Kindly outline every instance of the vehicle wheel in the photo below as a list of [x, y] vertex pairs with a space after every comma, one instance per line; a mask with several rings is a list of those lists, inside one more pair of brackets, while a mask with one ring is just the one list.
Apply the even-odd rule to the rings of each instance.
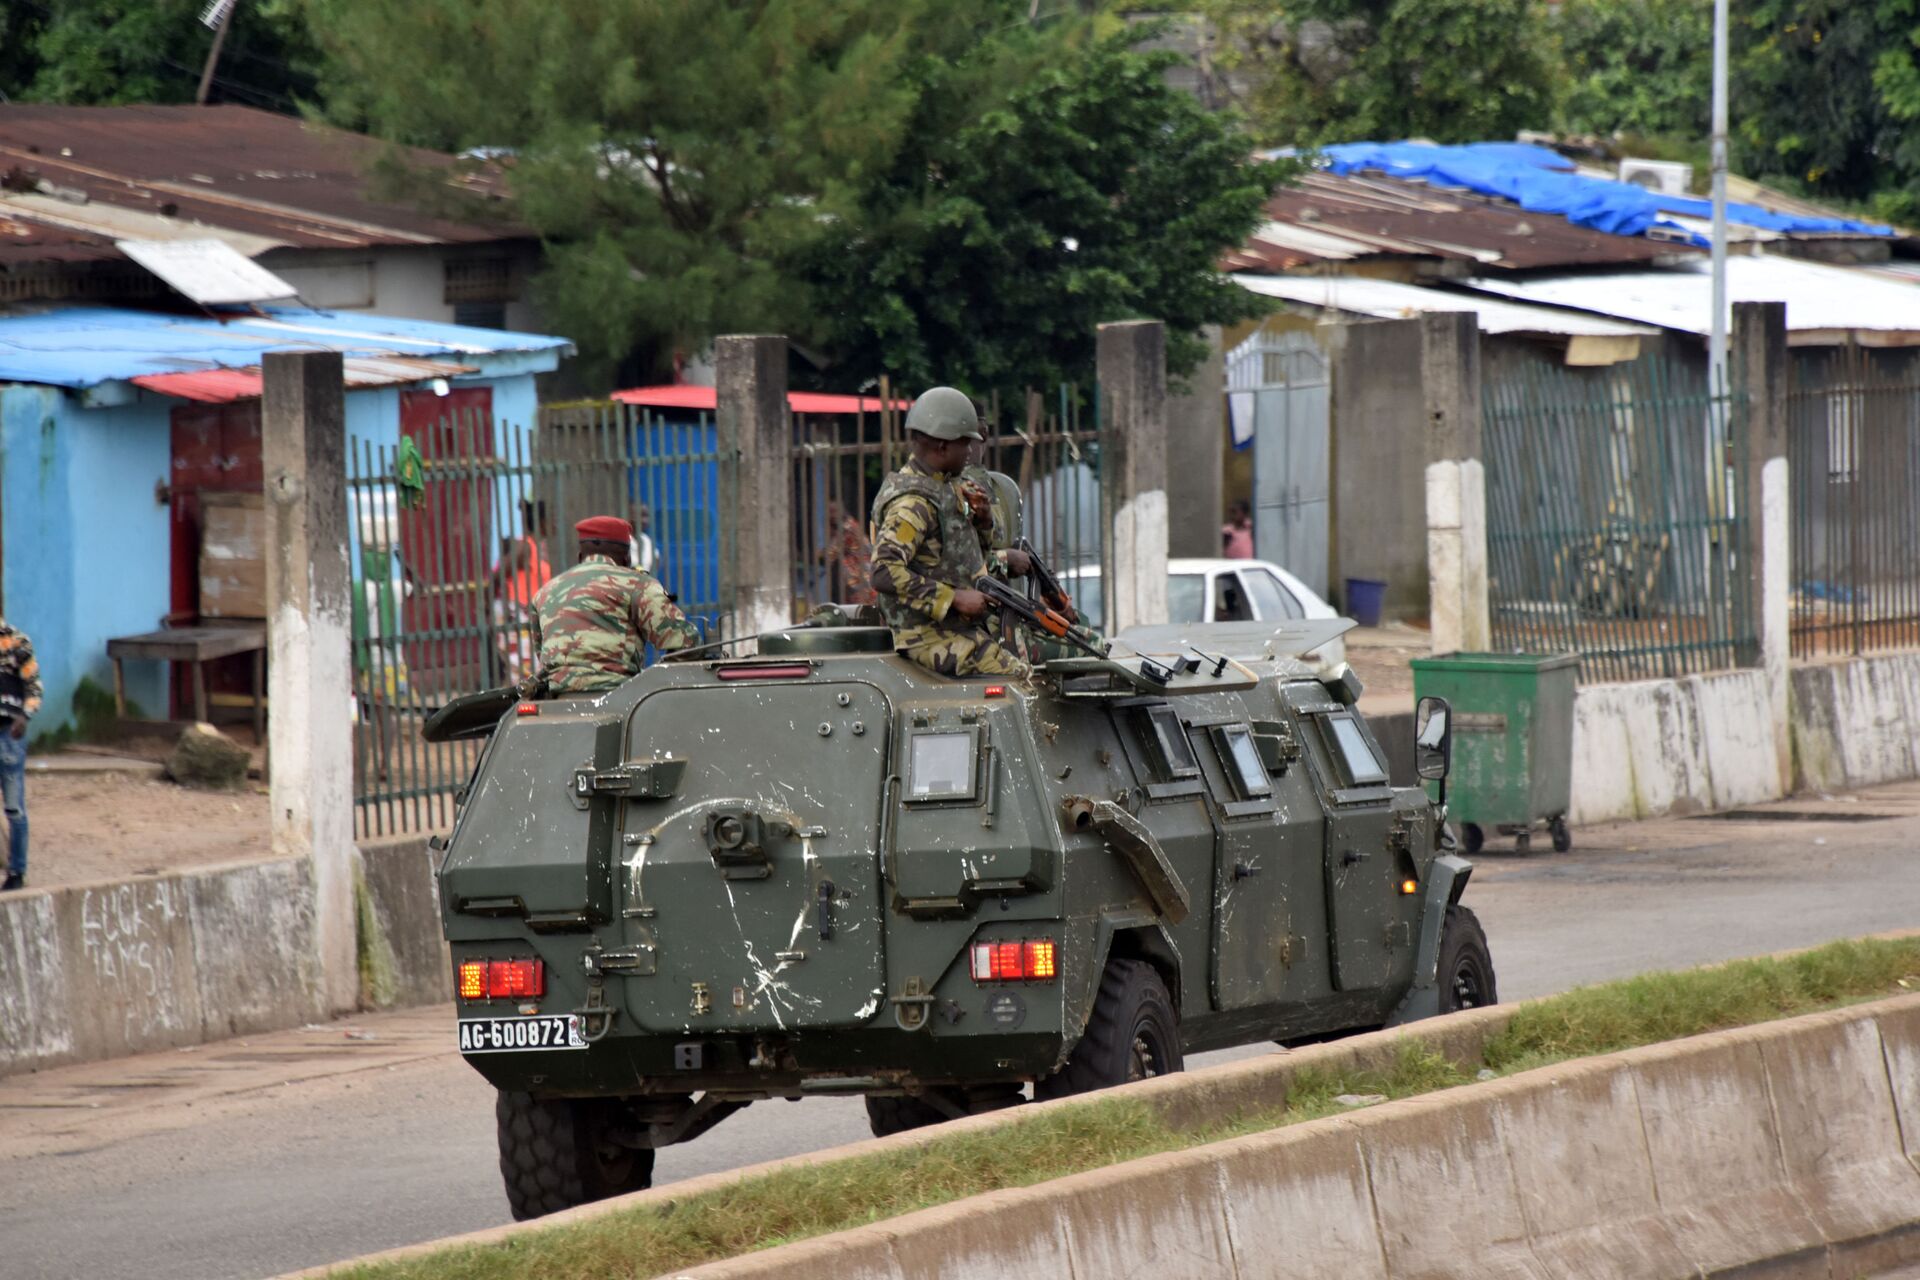
[[1142, 961], [1115, 959], [1107, 963], [1085, 1033], [1059, 1071], [1036, 1085], [1036, 1098], [1045, 1101], [1184, 1070], [1176, 1016], [1164, 983], [1152, 966]]
[[868, 1096], [865, 1101], [871, 1131], [876, 1138], [944, 1122], [949, 1117], [929, 1103], [918, 1098], [903, 1096]]
[[511, 1210], [516, 1220], [531, 1219], [589, 1202], [650, 1187], [656, 1153], [651, 1149], [636, 1149], [613, 1141], [610, 1131], [621, 1113], [617, 1101], [598, 1099], [542, 1099], [520, 1091], [499, 1090], [496, 1113], [500, 1165]]
[[1557, 853], [1567, 853], [1572, 847], [1572, 839], [1570, 829], [1564, 815], [1551, 819], [1549, 827], [1553, 850]]
[[1470, 855], [1479, 853], [1485, 845], [1485, 832], [1478, 824], [1464, 823], [1461, 828], [1463, 846], [1466, 853]]
[[1447, 908], [1438, 961], [1438, 980], [1441, 990], [1441, 1008], [1443, 1013], [1490, 1006], [1498, 1002], [1496, 979], [1484, 931], [1471, 909], [1456, 905]]

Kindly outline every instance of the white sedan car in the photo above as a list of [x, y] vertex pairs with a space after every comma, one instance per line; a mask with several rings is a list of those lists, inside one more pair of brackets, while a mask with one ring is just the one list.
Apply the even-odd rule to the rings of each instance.
[[[1338, 619], [1342, 615], [1279, 564], [1251, 559], [1196, 558], [1169, 560], [1168, 619], [1169, 623]], [[1071, 569], [1059, 575], [1082, 613], [1093, 620], [1103, 616], [1103, 596], [1098, 565]], [[1344, 660], [1344, 641], [1335, 640], [1316, 652], [1316, 656], [1330, 664]]]

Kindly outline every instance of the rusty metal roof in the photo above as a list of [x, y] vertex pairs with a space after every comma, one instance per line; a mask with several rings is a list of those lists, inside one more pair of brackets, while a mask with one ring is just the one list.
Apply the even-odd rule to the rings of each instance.
[[1477, 269], [1519, 269], [1562, 266], [1637, 264], [1696, 252], [1672, 241], [1612, 235], [1580, 227], [1557, 215], [1529, 212], [1503, 201], [1391, 178], [1309, 172], [1271, 197], [1265, 208], [1268, 220], [1243, 246], [1225, 256], [1221, 265], [1227, 271], [1284, 273], [1319, 264], [1386, 256], [1446, 260], [1472, 264]]
[[[473, 223], [442, 218], [375, 194], [371, 171], [388, 146], [375, 139], [236, 105], [87, 107], [0, 104], [0, 261], [115, 259], [114, 239], [224, 238], [251, 255], [276, 246], [347, 249], [381, 245], [482, 243], [526, 237], [528, 232], [507, 222]], [[497, 172], [468, 172], [445, 154], [418, 149], [400, 149], [410, 169], [446, 168], [449, 184], [485, 202], [502, 198], [505, 188]]]

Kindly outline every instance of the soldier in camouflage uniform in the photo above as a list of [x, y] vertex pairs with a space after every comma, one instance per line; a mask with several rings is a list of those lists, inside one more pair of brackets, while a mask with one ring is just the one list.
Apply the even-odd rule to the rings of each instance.
[[579, 563], [549, 580], [534, 599], [533, 633], [540, 667], [551, 696], [594, 694], [615, 688], [643, 668], [645, 642], [665, 653], [700, 644], [700, 635], [653, 576], [629, 565], [632, 525], [617, 517], [597, 516], [580, 521], [575, 527], [579, 540]]
[[982, 543], [958, 474], [968, 461], [971, 442], [981, 437], [973, 402], [956, 389], [939, 387], [917, 398], [906, 421], [913, 458], [885, 481], [874, 503], [875, 535], [870, 577], [899, 652], [935, 672], [947, 676], [998, 675], [1025, 679], [1032, 668], [1000, 642], [988, 627], [987, 598], [972, 585], [988, 574]]

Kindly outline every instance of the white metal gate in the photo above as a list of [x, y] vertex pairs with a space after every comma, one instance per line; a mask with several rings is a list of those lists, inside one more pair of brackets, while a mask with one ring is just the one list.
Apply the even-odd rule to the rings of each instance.
[[1235, 419], [1251, 422], [1254, 453], [1255, 548], [1257, 557], [1280, 564], [1324, 597], [1328, 590], [1330, 497], [1329, 384], [1324, 353], [1309, 335], [1298, 332], [1280, 334], [1258, 331], [1227, 355], [1227, 384]]

